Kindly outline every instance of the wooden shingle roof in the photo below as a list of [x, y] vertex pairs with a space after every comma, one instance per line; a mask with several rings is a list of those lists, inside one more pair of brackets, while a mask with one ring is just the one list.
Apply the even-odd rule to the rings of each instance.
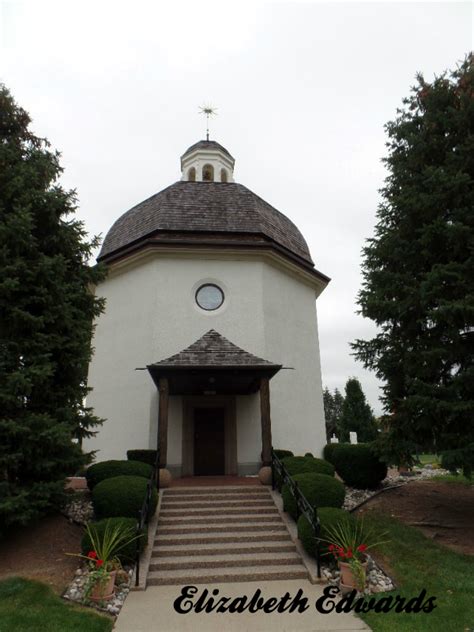
[[211, 329], [195, 342], [185, 349], [178, 353], [148, 366], [147, 369], [158, 368], [253, 368], [278, 369], [282, 366], [258, 357], [238, 347], [216, 331]]
[[196, 150], [219, 150], [221, 151], [232, 159], [233, 158], [228, 150], [216, 141], [201, 140], [191, 146], [186, 150], [181, 158], [183, 158], [188, 154]]
[[186, 233], [194, 237], [200, 234], [229, 235], [236, 239], [254, 239], [258, 236], [296, 257], [307, 267], [313, 268], [313, 264], [307, 244], [301, 233], [291, 220], [244, 186], [238, 183], [196, 182], [179, 181], [137, 205], [120, 217], [113, 225], [106, 236], [98, 260], [106, 260], [113, 255], [117, 256], [126, 249], [139, 247], [141, 241], [168, 233]]

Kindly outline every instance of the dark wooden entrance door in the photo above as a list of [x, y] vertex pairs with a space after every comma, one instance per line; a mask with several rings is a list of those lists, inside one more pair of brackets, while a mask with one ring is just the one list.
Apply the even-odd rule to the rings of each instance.
[[225, 475], [225, 428], [224, 424], [225, 414], [225, 408], [194, 408], [194, 475], [198, 476]]

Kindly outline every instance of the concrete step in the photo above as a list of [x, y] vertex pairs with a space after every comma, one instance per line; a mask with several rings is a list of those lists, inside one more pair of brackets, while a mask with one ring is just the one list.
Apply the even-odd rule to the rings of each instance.
[[165, 500], [162, 500], [161, 507], [164, 511], [169, 509], [173, 510], [180, 509], [184, 511], [202, 508], [202, 509], [223, 508], [271, 508], [275, 506], [273, 501], [270, 497], [268, 500], [250, 500], [246, 499], [235, 501], [231, 500], [225, 501], [197, 501], [195, 500], [187, 502], [169, 502]]
[[210, 508], [204, 508], [198, 506], [198, 507], [186, 509], [186, 513], [175, 508], [171, 509], [163, 509], [161, 506], [159, 516], [162, 518], [191, 516], [207, 516], [238, 515], [279, 515], [277, 508], [275, 506], [271, 507], [254, 507], [228, 508], [224, 507]]
[[283, 522], [279, 523], [276, 522], [272, 524], [260, 525], [253, 524], [249, 525], [233, 525], [232, 523], [228, 525], [216, 525], [208, 523], [207, 525], [177, 525], [173, 527], [159, 527], [156, 535], [170, 535], [181, 534], [185, 535], [203, 533], [228, 533], [230, 529], [233, 533], [257, 532], [282, 531], [286, 532], [287, 529]]
[[203, 487], [181, 488], [168, 488], [163, 491], [163, 495], [168, 497], [175, 496], [219, 495], [228, 494], [237, 494], [247, 496], [267, 495], [270, 493], [268, 489], [264, 487], [249, 487], [245, 486], [235, 487], [230, 486], [228, 487]]
[[[186, 544], [168, 545], [161, 542], [152, 551], [152, 558], [165, 557], [192, 557], [202, 555], [208, 555], [217, 556], [229, 553], [229, 544], [225, 542], [202, 543], [197, 546]], [[248, 542], [232, 546], [232, 554], [248, 554], [255, 555], [263, 553], [275, 554], [294, 552], [296, 549], [293, 542], [284, 543], [276, 541], [263, 542], [260, 541]]]
[[200, 569], [187, 569], [168, 571], [153, 571], [149, 573], [147, 585], [177, 585], [205, 583], [205, 584], [225, 582], [239, 582], [275, 580], [303, 579], [308, 577], [307, 571], [303, 565], [299, 564], [292, 564], [282, 567], [269, 565], [265, 566], [253, 566], [244, 568]]
[[281, 523], [281, 519], [279, 515], [267, 514], [269, 515], [257, 515], [259, 514], [244, 516], [236, 515], [234, 516], [225, 514], [221, 516], [213, 516], [208, 518], [204, 517], [191, 517], [187, 515], [183, 515], [170, 518], [158, 519], [158, 529], [163, 526], [194, 525], [206, 525], [212, 522], [212, 524], [228, 524], [232, 525], [240, 523], [251, 524], [251, 523], [262, 524], [271, 524], [276, 522]]
[[197, 495], [173, 496], [163, 495], [163, 502], [170, 504], [184, 503], [221, 502], [223, 501], [228, 502], [235, 501], [233, 502], [244, 503], [250, 502], [254, 503], [262, 501], [266, 502], [273, 500], [269, 494], [256, 495], [248, 496], [240, 494], [218, 494], [212, 495], [204, 494], [202, 495]]
[[152, 557], [149, 569], [151, 571], [161, 571], [202, 568], [226, 568], [256, 566], [266, 566], [301, 565], [302, 561], [297, 552], [277, 555], [276, 557], [274, 553], [261, 553], [257, 555], [255, 553], [251, 553], [236, 555], [233, 552], [216, 556], [212, 555], [203, 555], [193, 556], [192, 558], [179, 561], [175, 561], [173, 557], [160, 557], [156, 558]]
[[244, 533], [232, 531], [225, 534], [227, 535], [212, 534], [180, 535], [174, 536], [160, 535], [158, 530], [154, 543], [156, 547], [162, 545], [189, 544], [204, 544], [224, 542], [226, 543], [251, 542], [267, 542], [271, 541], [286, 542], [291, 542], [291, 539], [287, 531], [277, 532], [248, 532]]

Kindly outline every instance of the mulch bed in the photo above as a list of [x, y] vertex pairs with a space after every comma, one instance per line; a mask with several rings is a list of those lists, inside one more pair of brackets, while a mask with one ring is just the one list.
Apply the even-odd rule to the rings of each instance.
[[462, 485], [430, 481], [413, 481], [401, 487], [387, 491], [371, 499], [358, 510], [359, 514], [372, 511], [381, 511], [419, 529], [428, 537], [457, 552], [474, 555], [474, 487]]
[[12, 576], [19, 576], [44, 582], [53, 588], [60, 595], [73, 578], [79, 563], [79, 558], [66, 555], [66, 553], [80, 553], [80, 543], [83, 531], [81, 527], [70, 523], [63, 515], [52, 515], [41, 519], [28, 527], [18, 528], [6, 535], [0, 543], [0, 580]]

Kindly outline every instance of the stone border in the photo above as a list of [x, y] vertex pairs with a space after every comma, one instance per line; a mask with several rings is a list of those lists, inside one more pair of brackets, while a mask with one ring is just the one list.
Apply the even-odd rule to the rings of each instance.
[[140, 557], [140, 579], [138, 587], [135, 585], [136, 573], [136, 567], [134, 568], [131, 580], [130, 591], [141, 591], [146, 590], [149, 567], [153, 551], [153, 547], [157, 528], [158, 521], [163, 494], [163, 490], [160, 489], [157, 507], [155, 512], [148, 524], [148, 541]]
[[295, 545], [298, 553], [302, 559], [304, 565], [308, 572], [309, 580], [311, 584], [326, 584], [326, 580], [322, 574], [321, 578], [317, 578], [317, 567], [316, 560], [307, 553], [297, 535], [297, 525], [289, 515], [283, 509], [283, 501], [281, 495], [277, 490], [272, 490], [270, 487], [270, 492], [282, 520], [287, 528], [291, 538]]

